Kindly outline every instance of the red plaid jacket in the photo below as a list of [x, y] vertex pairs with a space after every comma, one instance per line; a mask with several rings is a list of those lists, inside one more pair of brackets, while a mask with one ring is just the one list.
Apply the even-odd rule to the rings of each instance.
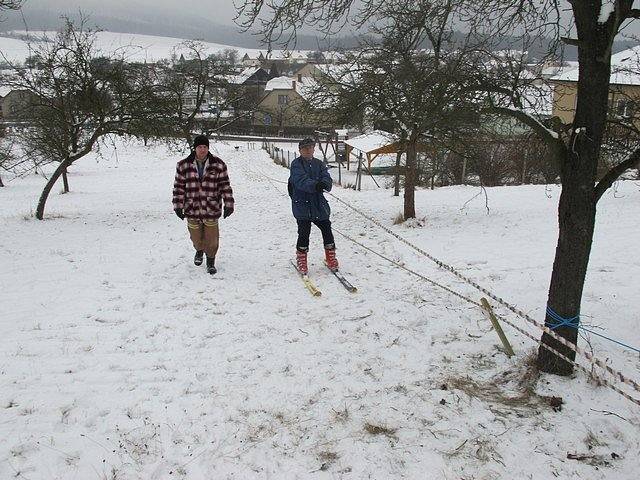
[[225, 207], [233, 209], [234, 205], [233, 193], [231, 188], [226, 165], [221, 159], [208, 152], [208, 162], [201, 181], [199, 180], [194, 151], [188, 157], [177, 163], [173, 192], [173, 209], [181, 208], [187, 218], [192, 218], [204, 220], [216, 220], [222, 215], [221, 203], [224, 202]]

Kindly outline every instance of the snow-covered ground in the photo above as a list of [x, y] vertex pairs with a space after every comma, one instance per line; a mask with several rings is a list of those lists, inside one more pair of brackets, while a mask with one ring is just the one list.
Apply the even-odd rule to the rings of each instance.
[[[151, 62], [170, 58], [177, 48], [177, 56], [181, 53], [187, 55], [188, 51], [178, 47], [185, 39], [169, 37], [117, 32], [99, 31], [96, 35], [95, 47], [97, 51], [107, 54], [113, 55], [117, 52], [121, 53], [126, 52], [126, 58], [130, 61], [144, 61]], [[21, 39], [0, 36], [0, 52], [3, 58], [12, 62], [22, 62], [33, 53], [28, 42]], [[240, 58], [246, 54], [253, 58], [258, 58], [260, 50], [226, 45], [203, 41], [202, 44], [207, 55], [221, 53], [225, 50], [236, 50]], [[56, 32], [51, 31], [47, 32], [37, 31], [17, 31], [11, 33], [21, 35], [30, 35], [35, 38], [55, 38]], [[280, 55], [280, 50], [273, 51], [274, 56]]]
[[[49, 201], [45, 222], [32, 218], [43, 177], [3, 178], [7, 186], [0, 189], [0, 333], [0, 478], [49, 479], [370, 479], [636, 479], [640, 470], [640, 408], [579, 372], [571, 379], [544, 376], [536, 383], [528, 368], [536, 344], [505, 326], [517, 355], [509, 360], [479, 309], [397, 268], [337, 234], [338, 256], [345, 274], [360, 288], [350, 295], [321, 265], [322, 246], [317, 228], [312, 233], [310, 272], [324, 296], [313, 299], [288, 263], [294, 254], [295, 230], [286, 189], [287, 170], [274, 164], [265, 153], [242, 144], [218, 144], [214, 147], [227, 162], [237, 203], [235, 215], [221, 222], [221, 246], [214, 278], [194, 265], [185, 226], [171, 212], [171, 192], [176, 156], [163, 148], [117, 143], [117, 149], [81, 160], [70, 174], [71, 193], [61, 196], [57, 185]], [[542, 319], [556, 239], [557, 185], [488, 188], [488, 201], [473, 187], [454, 187], [416, 193], [419, 220], [393, 226], [403, 200], [368, 184], [362, 192], [336, 187], [333, 193], [538, 319]], [[602, 327], [601, 332], [635, 346], [640, 345], [638, 287], [640, 182], [626, 181], [602, 198], [582, 311], [584, 321]], [[335, 230], [477, 301], [481, 294], [331, 198]], [[640, 379], [639, 354], [593, 337], [593, 352], [636, 380]], [[562, 412], [554, 411], [543, 396], [563, 397]], [[511, 320], [540, 335], [511, 314]]]

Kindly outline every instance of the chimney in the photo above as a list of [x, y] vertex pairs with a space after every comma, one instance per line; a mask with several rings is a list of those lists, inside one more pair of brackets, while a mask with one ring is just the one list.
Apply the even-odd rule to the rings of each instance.
[[292, 88], [295, 92], [296, 90], [296, 82], [294, 79], [292, 82]]

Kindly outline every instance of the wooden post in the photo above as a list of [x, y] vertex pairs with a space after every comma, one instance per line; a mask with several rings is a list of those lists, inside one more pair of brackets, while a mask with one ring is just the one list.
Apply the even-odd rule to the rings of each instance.
[[[431, 184], [430, 189], [434, 191], [435, 185], [435, 178], [437, 174], [437, 153], [433, 153], [431, 159], [431, 167], [432, 165], [431, 174]], [[419, 152], [416, 157], [419, 158]], [[426, 154], [424, 157], [426, 161]], [[419, 161], [418, 160], [418, 165], [420, 165]]]
[[328, 142], [326, 147], [324, 148], [323, 149], [322, 142], [320, 139], [320, 133], [319, 131], [315, 131], [315, 139], [316, 143], [321, 151], [323, 155], [323, 163], [326, 165], [328, 162], [326, 152], [327, 154], [328, 146]]
[[463, 160], [463, 165], [461, 183], [464, 185], [466, 185], [466, 177], [467, 163], [467, 159], [466, 156]]
[[358, 191], [362, 190], [361, 189], [362, 166], [362, 162], [363, 158], [362, 152], [360, 152], [358, 158], [358, 163], [356, 179], [356, 186]]
[[486, 298], [481, 298], [482, 309], [486, 317], [490, 320], [500, 339], [502, 343], [506, 353], [510, 357], [515, 355], [513, 350], [492, 309], [492, 308]]
[[380, 186], [377, 181], [376, 181], [369, 168], [365, 165], [363, 165], [363, 166], [374, 182], [377, 187], [380, 188]]
[[396, 155], [396, 168], [394, 174], [394, 196], [399, 196], [400, 178], [400, 169], [402, 152], [400, 150]]

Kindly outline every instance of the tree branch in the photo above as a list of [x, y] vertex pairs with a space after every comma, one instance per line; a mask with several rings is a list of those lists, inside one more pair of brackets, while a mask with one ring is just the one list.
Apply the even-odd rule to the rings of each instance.
[[561, 37], [561, 41], [568, 45], [577, 46], [575, 47], [579, 46], [579, 40], [577, 39], [572, 38], [568, 37]]
[[531, 116], [520, 110], [502, 107], [492, 106], [490, 110], [503, 115], [507, 115], [518, 120], [531, 128], [541, 137], [544, 142], [548, 144], [553, 148], [563, 148], [564, 146], [559, 134], [548, 128], [540, 122]]
[[598, 202], [606, 190], [627, 170], [640, 165], [640, 149], [636, 149], [631, 155], [631, 156], [608, 171], [596, 186], [594, 192], [595, 198], [595, 202]]
[[0, 10], [16, 10], [20, 9], [24, 0], [0, 0]]

